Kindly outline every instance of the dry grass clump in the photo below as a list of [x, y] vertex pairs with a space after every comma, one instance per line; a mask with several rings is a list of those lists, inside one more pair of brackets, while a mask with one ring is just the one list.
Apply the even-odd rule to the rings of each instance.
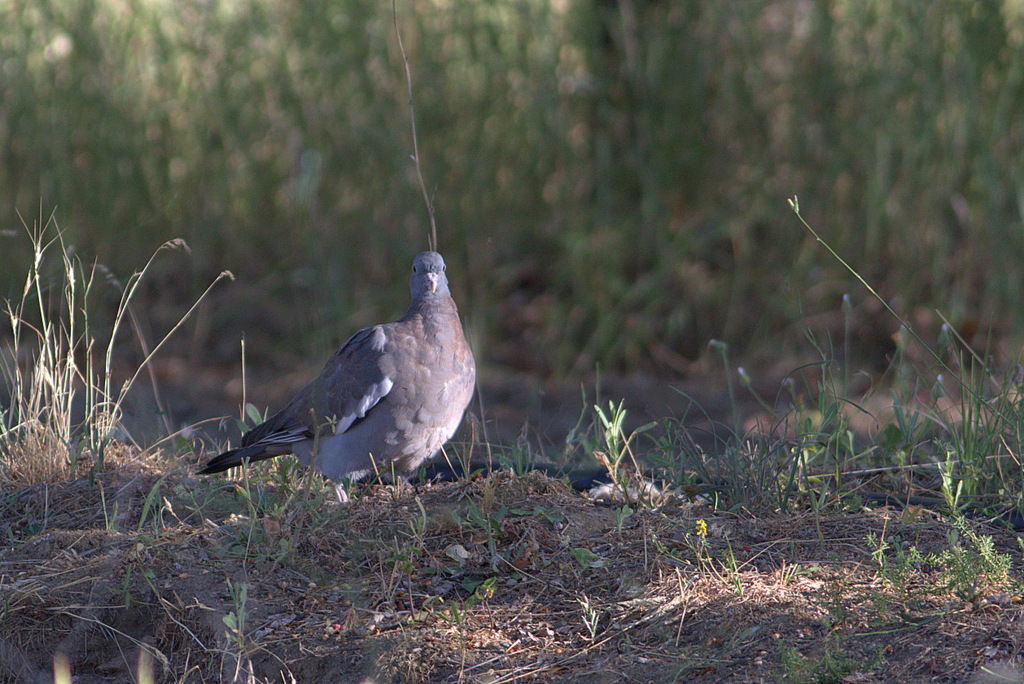
[[[66, 241], [53, 216], [44, 223], [40, 220], [28, 231], [33, 257], [19, 300], [3, 303], [11, 327], [8, 347], [0, 352], [0, 367], [5, 393], [0, 404], [0, 484], [45, 482], [81, 476], [83, 469], [93, 472], [102, 468], [107, 451], [115, 441], [132, 441], [121, 425], [123, 401], [158, 350], [193, 311], [195, 306], [151, 349], [132, 310], [132, 300], [159, 252], [187, 248], [182, 240], [167, 241], [124, 284], [97, 263], [85, 264]], [[114, 377], [115, 347], [122, 341], [121, 328], [127, 323], [144, 360], [126, 377]], [[119, 300], [114, 313], [103, 310], [100, 291], [103, 283], [114, 289]], [[212, 286], [230, 274], [225, 272], [216, 278]], [[107, 330], [96, 324], [109, 318]]]

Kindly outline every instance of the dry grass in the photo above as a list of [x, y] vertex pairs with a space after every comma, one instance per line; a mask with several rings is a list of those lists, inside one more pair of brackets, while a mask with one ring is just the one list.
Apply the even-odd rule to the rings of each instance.
[[[4, 391], [0, 405], [0, 484], [45, 482], [80, 476], [82, 470], [102, 469], [106, 448], [116, 440], [130, 440], [121, 423], [124, 400], [143, 372], [148, 372], [159, 407], [159, 395], [149, 362], [216, 284], [232, 275], [226, 271], [217, 276], [196, 303], [152, 347], [141, 329], [132, 307], [134, 297], [158, 256], [165, 251], [189, 249], [182, 239], [168, 240], [152, 254], [143, 268], [135, 272], [123, 283], [99, 263], [85, 263], [65, 241], [63, 232], [52, 215], [44, 221], [41, 216], [30, 228], [23, 223], [34, 256], [19, 298], [4, 301], [3, 308], [11, 329], [0, 352], [0, 377]], [[118, 377], [114, 370], [115, 348], [124, 342], [118, 335], [130, 327], [131, 344], [138, 347], [141, 359], [125, 377]], [[102, 304], [105, 285], [119, 302], [112, 312]], [[97, 317], [105, 324], [96, 327]]]
[[961, 681], [984, 667], [1017, 667], [1024, 642], [1020, 622], [1024, 609], [1017, 594], [1020, 551], [1013, 534], [978, 525], [1014, 563], [1010, 577], [991, 577], [971, 602], [957, 597], [934, 566], [918, 564], [899, 587], [881, 574], [866, 540], [869, 533], [925, 553], [949, 548], [949, 523], [926, 511], [867, 510], [823, 516], [818, 531], [810, 517], [758, 517], [717, 513], [696, 503], [680, 503], [628, 515], [589, 500], [546, 476], [499, 473], [467, 482], [363, 489], [353, 506], [330, 505], [316, 486], [296, 489], [194, 480], [181, 466], [124, 449], [112, 470], [98, 475], [95, 486], [85, 479], [5, 490], [0, 508], [0, 531], [8, 542], [0, 553], [3, 681], [36, 681], [48, 671], [55, 653], [66, 654], [78, 683], [126, 679], [138, 666], [140, 650], [150, 657], [156, 681], [373, 681], [378, 682]]

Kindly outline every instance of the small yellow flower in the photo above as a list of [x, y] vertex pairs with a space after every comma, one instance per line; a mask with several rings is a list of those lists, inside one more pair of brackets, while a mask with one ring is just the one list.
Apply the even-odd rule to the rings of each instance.
[[703, 539], [707, 537], [708, 531], [708, 527], [706, 523], [703, 519], [698, 519], [695, 523], [696, 535]]

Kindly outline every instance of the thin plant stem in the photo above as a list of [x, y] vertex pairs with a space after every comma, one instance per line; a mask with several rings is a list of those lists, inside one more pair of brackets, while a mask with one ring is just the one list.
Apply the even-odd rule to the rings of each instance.
[[397, 20], [396, 0], [392, 0], [393, 20], [398, 43], [403, 61], [407, 85], [413, 148], [413, 158], [417, 175], [430, 220], [431, 234], [427, 237], [430, 250], [437, 251], [438, 246], [434, 207], [426, 189], [421, 169], [416, 128], [413, 94], [410, 68]]

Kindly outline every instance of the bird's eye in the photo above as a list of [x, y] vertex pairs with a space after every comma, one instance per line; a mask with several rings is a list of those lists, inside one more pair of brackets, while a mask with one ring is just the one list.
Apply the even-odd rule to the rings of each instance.
[[446, 271], [446, 266], [444, 263], [442, 266], [442, 272]]

